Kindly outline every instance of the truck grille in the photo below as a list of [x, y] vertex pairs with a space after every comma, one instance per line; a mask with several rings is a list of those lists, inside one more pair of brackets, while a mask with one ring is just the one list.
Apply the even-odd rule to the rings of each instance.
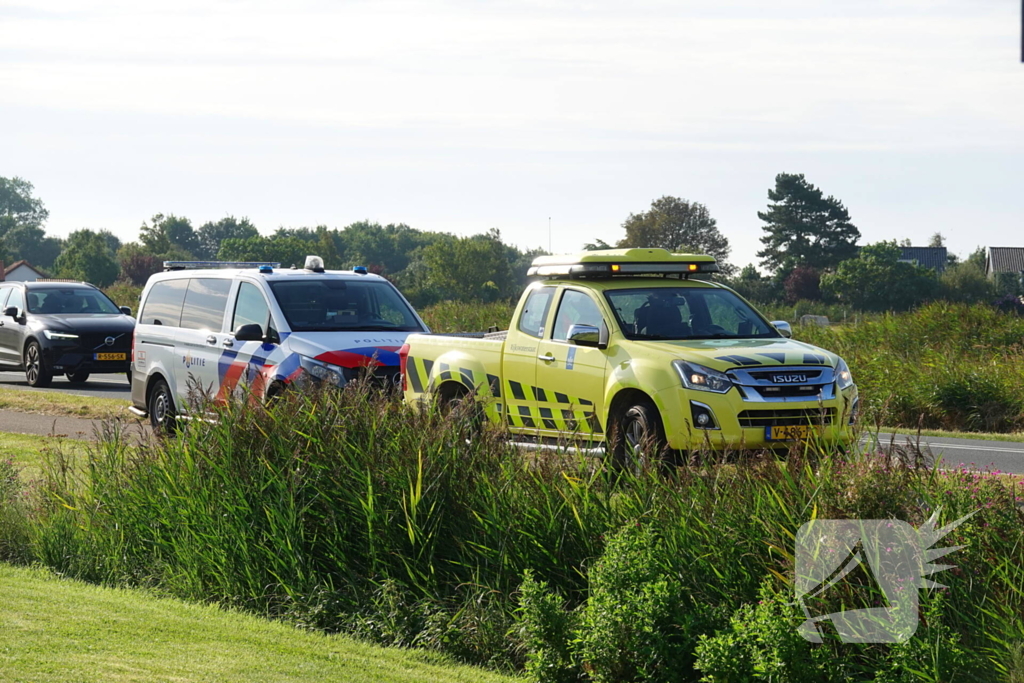
[[741, 427], [748, 428], [778, 426], [829, 425], [833, 423], [836, 413], [836, 408], [815, 408], [811, 409], [769, 410], [749, 410], [739, 413], [738, 418]]

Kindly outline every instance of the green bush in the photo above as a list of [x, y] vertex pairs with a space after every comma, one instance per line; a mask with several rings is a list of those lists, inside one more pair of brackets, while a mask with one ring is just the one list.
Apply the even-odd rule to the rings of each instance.
[[714, 636], [702, 635], [696, 649], [696, 668], [705, 675], [699, 680], [709, 683], [751, 683], [758, 681], [777, 683], [817, 683], [845, 680], [846, 676], [837, 672], [843, 663], [831, 661], [830, 652], [822, 647], [815, 647], [797, 633], [797, 627], [806, 619], [801, 611], [784, 596], [774, 590], [770, 581], [766, 580], [761, 586], [758, 603], [742, 605], [730, 619], [728, 628], [717, 632]]
[[521, 586], [516, 626], [519, 639], [526, 653], [525, 668], [529, 680], [539, 683], [572, 683], [583, 679], [573, 647], [573, 641], [578, 620], [577, 614], [567, 609], [564, 599], [551, 590], [546, 582], [536, 580], [532, 571], [527, 569]]
[[30, 529], [27, 515], [25, 489], [20, 479], [20, 470], [10, 459], [0, 458], [0, 561], [25, 561], [30, 555]]

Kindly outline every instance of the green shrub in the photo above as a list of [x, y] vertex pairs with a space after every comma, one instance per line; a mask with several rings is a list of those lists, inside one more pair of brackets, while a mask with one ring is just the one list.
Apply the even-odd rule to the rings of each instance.
[[581, 672], [573, 650], [573, 641], [578, 619], [575, 613], [567, 609], [563, 598], [551, 590], [546, 582], [536, 580], [532, 571], [527, 569], [521, 586], [516, 625], [519, 639], [525, 652], [525, 670], [530, 680], [539, 683], [571, 683], [582, 680]]
[[30, 531], [25, 490], [20, 478], [20, 470], [10, 459], [0, 458], [0, 561], [22, 562], [30, 558]]
[[796, 628], [806, 619], [800, 609], [774, 590], [770, 580], [765, 580], [759, 591], [759, 603], [742, 605], [730, 619], [729, 628], [717, 632], [714, 636], [702, 635], [696, 649], [696, 668], [705, 675], [699, 680], [709, 683], [751, 683], [758, 681], [777, 683], [816, 683], [845, 680], [845, 674], [838, 673], [843, 662], [830, 662], [830, 652], [822, 647], [816, 647], [799, 635]]

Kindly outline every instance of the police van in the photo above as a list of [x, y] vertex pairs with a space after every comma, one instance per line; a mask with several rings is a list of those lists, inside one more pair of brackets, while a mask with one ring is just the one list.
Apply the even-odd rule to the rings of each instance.
[[342, 387], [362, 376], [389, 386], [400, 384], [398, 351], [410, 333], [430, 331], [409, 303], [391, 283], [359, 266], [350, 271], [326, 271], [321, 257], [308, 256], [303, 269], [281, 269], [279, 263], [166, 261], [165, 272], [151, 276], [143, 292], [131, 349], [131, 412], [149, 419], [158, 430], [172, 429], [177, 418], [194, 416], [201, 405], [224, 402], [233, 397], [270, 398], [292, 384], [310, 382]]

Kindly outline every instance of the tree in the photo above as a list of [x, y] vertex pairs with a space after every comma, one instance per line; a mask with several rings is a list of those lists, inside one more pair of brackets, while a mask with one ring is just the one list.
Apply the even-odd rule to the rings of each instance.
[[505, 245], [499, 239], [500, 233], [492, 231], [488, 233], [464, 238], [446, 235], [423, 249], [422, 258], [426, 268], [426, 275], [429, 285], [443, 297], [466, 301], [478, 300], [491, 301], [509, 294], [515, 282]]
[[22, 224], [11, 227], [1, 239], [7, 252], [7, 257], [10, 261], [27, 260], [35, 266], [45, 269], [50, 269], [53, 265], [63, 246], [60, 239], [46, 236], [45, 231], [36, 225]]
[[639, 214], [631, 214], [622, 225], [627, 235], [616, 245], [620, 248], [643, 247], [653, 248], [662, 247], [674, 253], [681, 250], [693, 253], [707, 254], [715, 257], [724, 275], [733, 272], [735, 268], [727, 262], [730, 251], [728, 239], [719, 231], [715, 219], [711, 217], [707, 208], [702, 204], [668, 196], [664, 196], [653, 201], [650, 210]]
[[935, 296], [939, 285], [935, 271], [900, 261], [901, 251], [895, 240], [864, 246], [857, 258], [848, 260], [840, 264], [834, 273], [826, 273], [821, 278], [822, 292], [858, 309], [879, 311], [892, 310], [907, 310]]
[[766, 212], [758, 212], [758, 217], [767, 224], [762, 227], [767, 234], [759, 239], [766, 247], [756, 255], [762, 258], [762, 265], [773, 271], [790, 270], [800, 264], [821, 270], [832, 268], [857, 254], [856, 243], [861, 233], [850, 221], [849, 213], [839, 200], [831, 196], [825, 198], [821, 190], [807, 182], [803, 174], [783, 174], [776, 175], [776, 186], [767, 193], [771, 201]]
[[935, 248], [945, 247], [945, 237], [939, 232], [935, 232], [931, 237], [927, 246]]
[[188, 260], [170, 258], [166, 259], [161, 255], [152, 254], [139, 244], [133, 242], [122, 246], [117, 252], [116, 256], [119, 266], [119, 279], [129, 281], [138, 286], [143, 286], [151, 275], [161, 272], [163, 267], [163, 260]]
[[175, 248], [194, 256], [199, 248], [199, 242], [196, 234], [189, 219], [172, 215], [155, 214], [152, 218], [150, 225], [144, 222], [140, 229], [140, 241], [151, 254], [163, 254], [171, 252]]
[[88, 282], [100, 287], [106, 287], [116, 281], [119, 271], [119, 266], [107, 240], [101, 233], [86, 229], [73, 232], [68, 238], [63, 250], [56, 260], [54, 267], [58, 277]]
[[204, 223], [196, 232], [194, 253], [197, 258], [203, 260], [212, 260], [216, 258], [222, 242], [227, 239], [245, 239], [258, 236], [259, 234], [255, 226], [246, 218], [239, 220], [232, 216], [228, 216], [215, 222]]
[[948, 267], [940, 276], [941, 292], [943, 298], [950, 301], [966, 303], [988, 303], [996, 298], [996, 291], [995, 284], [985, 276], [984, 267], [975, 261], [968, 261]]
[[726, 283], [739, 294], [748, 300], [762, 303], [775, 302], [782, 296], [780, 284], [776, 279], [762, 276], [753, 264], [747, 264], [737, 276]]
[[603, 240], [596, 238], [594, 242], [584, 244], [583, 249], [585, 251], [605, 250], [612, 249], [612, 245], [609, 244]]
[[249, 261], [278, 262], [285, 268], [295, 266], [300, 268], [304, 266], [306, 256], [312, 253], [310, 249], [310, 243], [299, 237], [285, 234], [267, 237], [259, 235], [243, 239], [233, 238], [226, 239], [222, 242], [217, 256], [218, 260], [233, 261]]
[[9, 178], [0, 177], [0, 237], [4, 236], [9, 230], [17, 226], [31, 226], [40, 227], [48, 217], [48, 212], [40, 199], [33, 197], [34, 186], [30, 182], [18, 177]]
[[819, 300], [821, 296], [820, 284], [821, 274], [817, 269], [806, 266], [798, 266], [788, 275], [784, 282], [784, 287], [786, 294], [786, 302], [793, 303], [802, 300]]

